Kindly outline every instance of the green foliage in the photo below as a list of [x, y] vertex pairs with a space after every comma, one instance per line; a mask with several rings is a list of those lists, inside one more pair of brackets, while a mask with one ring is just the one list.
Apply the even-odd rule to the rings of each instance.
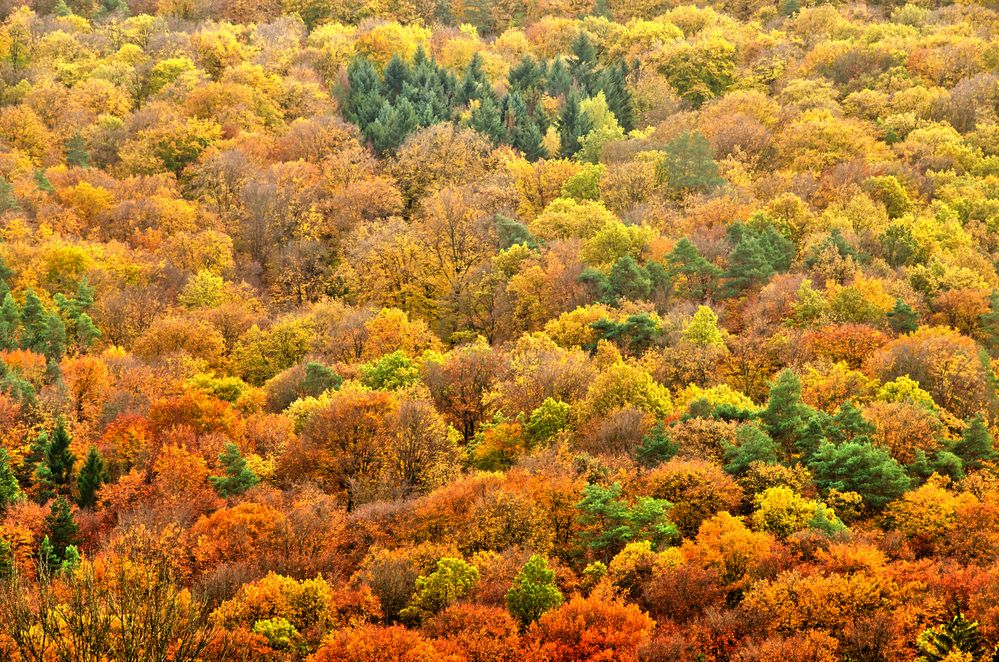
[[692, 192], [708, 192], [722, 185], [724, 181], [720, 176], [718, 166], [714, 159], [713, 150], [704, 136], [698, 133], [684, 133], [667, 144], [657, 165], [657, 175], [660, 182], [677, 195], [685, 195]]
[[985, 423], [983, 417], [979, 414], [968, 421], [960, 439], [956, 443], [952, 450], [962, 461], [966, 467], [970, 469], [979, 467], [983, 461], [995, 460], [996, 454], [994, 448], [994, 438]]
[[673, 539], [678, 533], [676, 526], [665, 516], [671, 505], [667, 500], [641, 497], [630, 504], [622, 497], [622, 486], [618, 482], [606, 487], [596, 484], [588, 484], [583, 491], [583, 498], [576, 504], [580, 523], [584, 530], [582, 538], [585, 545], [603, 558], [610, 559], [628, 543], [648, 540], [656, 547]]
[[538, 442], [550, 440], [569, 426], [571, 418], [571, 409], [570, 404], [548, 397], [537, 408], [532, 411], [525, 426], [525, 430], [531, 438]]
[[902, 334], [914, 332], [919, 326], [919, 315], [903, 300], [897, 297], [894, 307], [887, 314], [888, 323], [894, 332]]
[[735, 444], [726, 446], [724, 455], [725, 463], [724, 470], [729, 473], [739, 475], [745, 474], [749, 469], [752, 463], [757, 462], [768, 464], [776, 464], [778, 460], [778, 447], [772, 438], [754, 423], [741, 424], [736, 431]]
[[400, 616], [405, 622], [418, 623], [428, 617], [438, 613], [454, 601], [466, 595], [479, 580], [479, 572], [476, 567], [459, 558], [445, 557], [437, 561], [435, 572], [417, 577], [415, 584], [415, 592], [410, 600], [409, 605], [400, 612]]
[[824, 439], [823, 425], [821, 425], [819, 413], [804, 403], [801, 398], [801, 384], [799, 379], [792, 371], [785, 369], [779, 373], [771, 388], [766, 408], [761, 413], [760, 418], [766, 431], [777, 444], [784, 459], [789, 459], [797, 455], [802, 455], [807, 459], [819, 446]]
[[316, 397], [325, 392], [331, 390], [338, 390], [343, 382], [343, 378], [330, 368], [319, 363], [310, 361], [305, 365], [305, 374], [302, 381], [299, 385], [299, 389], [302, 395]]
[[226, 444], [223, 451], [219, 456], [219, 461], [225, 472], [225, 476], [210, 476], [209, 480], [221, 497], [228, 497], [241, 494], [260, 482], [260, 478], [248, 467], [239, 449], [235, 444], [230, 442]]
[[15, 503], [23, 498], [23, 494], [16, 476], [10, 464], [10, 457], [5, 449], [0, 448], [0, 514], [5, 513], [8, 508]]
[[[987, 649], [987, 642], [981, 633], [978, 622], [967, 618], [959, 611], [950, 620], [939, 625], [925, 630], [917, 638], [916, 647], [919, 652], [917, 662], [941, 662], [946, 659], [980, 659]], [[965, 654], [967, 658], [958, 657], [958, 654]]]
[[52, 502], [49, 513], [45, 518], [43, 530], [46, 534], [42, 544], [42, 559], [50, 571], [58, 571], [64, 562], [73, 560], [74, 555], [79, 558], [75, 547], [79, 542], [79, 527], [72, 514], [69, 503], [64, 497], [60, 496]]
[[673, 279], [682, 277], [684, 282], [682, 291], [690, 298], [696, 300], [701, 300], [711, 295], [714, 291], [716, 281], [722, 273], [720, 269], [702, 256], [694, 244], [688, 238], [682, 237], [667, 257], [668, 272]]
[[360, 366], [360, 375], [362, 383], [372, 389], [385, 390], [394, 390], [407, 387], [419, 381], [420, 377], [420, 367], [402, 351], [398, 350], [373, 361]]
[[300, 636], [296, 628], [285, 618], [279, 616], [268, 619], [263, 619], [256, 621], [253, 625], [252, 631], [256, 634], [263, 635], [271, 647], [277, 650], [287, 650], [291, 648], [294, 642], [298, 640]]
[[639, 465], [646, 468], [652, 468], [672, 458], [679, 451], [679, 446], [673, 440], [664, 423], [658, 421], [643, 438], [635, 453], [635, 458]]
[[532, 555], [528, 562], [523, 566], [515, 578], [511, 589], [506, 592], [506, 604], [511, 614], [524, 626], [531, 624], [546, 612], [562, 604], [563, 596], [555, 583], [555, 574], [549, 567], [546, 559], [537, 555]]
[[74, 476], [74, 465], [77, 457], [70, 450], [71, 438], [63, 423], [58, 422], [46, 447], [43, 452], [42, 463], [37, 470], [38, 480], [46, 487], [45, 496], [56, 494], [65, 495], [69, 493]]
[[91, 446], [79, 474], [77, 481], [79, 494], [77, 502], [81, 508], [92, 508], [96, 505], [97, 491], [108, 479], [105, 463], [96, 448]]
[[868, 508], [879, 511], [891, 501], [902, 495], [910, 486], [910, 481], [903, 468], [885, 449], [868, 443], [851, 441], [838, 445], [828, 442], [821, 444], [809, 464], [819, 487], [826, 491], [833, 489], [843, 492], [851, 491], [860, 494]]

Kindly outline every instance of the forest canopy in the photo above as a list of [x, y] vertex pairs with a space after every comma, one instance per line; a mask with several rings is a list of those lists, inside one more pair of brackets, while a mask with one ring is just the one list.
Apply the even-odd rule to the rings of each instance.
[[17, 662], [64, 660], [478, 661], [577, 660], [989, 662], [999, 655], [999, 7], [993, 0], [891, 2], [580, 0], [0, 0], [0, 658]]

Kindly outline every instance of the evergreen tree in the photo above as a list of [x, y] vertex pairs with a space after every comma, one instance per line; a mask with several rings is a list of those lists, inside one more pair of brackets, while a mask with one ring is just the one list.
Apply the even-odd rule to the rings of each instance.
[[914, 461], [905, 467], [906, 471], [910, 478], [913, 487], [924, 484], [934, 473], [948, 477], [955, 481], [963, 479], [965, 475], [963, 461], [950, 451], [939, 451], [929, 458], [923, 449], [916, 449]]
[[18, 330], [21, 324], [21, 310], [14, 299], [12, 293], [8, 291], [4, 294], [0, 308], [0, 349], [15, 349], [18, 345]]
[[370, 124], [376, 121], [385, 110], [389, 103], [381, 96], [379, 76], [373, 62], [363, 57], [356, 57], [348, 64], [347, 75], [349, 90], [343, 110], [345, 118], [357, 125], [364, 133]]
[[[919, 327], [919, 318], [917, 313], [901, 298], [896, 298], [895, 304], [892, 310], [887, 313], [887, 317], [890, 327], [897, 333], [904, 334], [913, 332]], [[996, 330], [999, 331], [999, 316], [996, 317]]]
[[838, 445], [828, 442], [822, 444], [808, 464], [814, 475], [816, 483], [825, 491], [835, 489], [841, 492], [855, 492], [861, 495], [866, 505], [871, 509], [880, 510], [891, 501], [901, 496], [911, 485], [904, 469], [884, 448], [874, 446], [868, 443], [850, 441]]
[[683, 237], [677, 243], [667, 257], [668, 272], [673, 279], [683, 277], [683, 290], [688, 297], [695, 300], [700, 300], [710, 297], [714, 290], [717, 279], [722, 273], [720, 269], [702, 256], [694, 244], [687, 238]]
[[826, 435], [829, 440], [834, 443], [842, 443], [846, 441], [852, 441], [868, 443], [875, 430], [874, 426], [864, 419], [859, 409], [854, 406], [851, 401], [846, 401], [840, 407], [830, 421], [829, 428]]
[[58, 362], [65, 355], [67, 337], [65, 325], [59, 315], [50, 312], [47, 316], [45, 327], [45, 334], [44, 355], [52, 362]]
[[7, 180], [0, 179], [0, 213], [8, 211], [16, 211], [21, 209], [20, 205], [15, 194], [13, 184]]
[[389, 103], [393, 103], [403, 94], [405, 87], [410, 81], [410, 67], [397, 52], [391, 59], [385, 68], [382, 79], [380, 88], [381, 96], [386, 99]]
[[578, 95], [574, 92], [570, 92], [567, 96], [559, 117], [558, 129], [561, 142], [561, 152], [563, 157], [571, 157], [577, 153], [581, 146], [580, 140], [592, 129], [588, 118], [581, 110]]
[[254, 472], [246, 466], [246, 462], [236, 445], [230, 442], [225, 445], [224, 450], [218, 457], [225, 471], [225, 476], [213, 476], [209, 479], [220, 496], [227, 497], [240, 494], [257, 484], [260, 480]]
[[66, 158], [66, 164], [76, 168], [87, 168], [90, 164], [90, 155], [87, 151], [87, 143], [83, 141], [83, 136], [78, 132], [65, 142]]
[[563, 596], [559, 590], [555, 581], [555, 574], [548, 566], [547, 560], [538, 555], [532, 555], [528, 562], [523, 566], [515, 578], [511, 589], [506, 592], [506, 603], [511, 614], [524, 626], [530, 625], [548, 611], [562, 604]]
[[570, 71], [573, 78], [580, 87], [584, 95], [588, 96], [596, 92], [595, 77], [595, 71], [597, 63], [597, 55], [596, 46], [585, 31], [580, 31], [570, 46], [571, 54], [568, 61]]
[[483, 66], [483, 59], [479, 53], [475, 53], [464, 71], [457, 93], [457, 102], [467, 105], [474, 99], [482, 100], [489, 99], [496, 105], [496, 99], [488, 78], [485, 73]]
[[652, 281], [647, 271], [631, 256], [624, 256], [615, 261], [611, 268], [607, 281], [609, 289], [615, 299], [619, 297], [638, 301], [647, 299], [651, 291]]
[[601, 71], [600, 88], [604, 95], [609, 108], [614, 115], [622, 129], [626, 132], [634, 130], [634, 107], [631, 93], [627, 86], [627, 64], [622, 62], [617, 66], [610, 66]]
[[16, 572], [16, 567], [14, 555], [12, 547], [10, 543], [4, 539], [0, 539], [0, 581], [10, 579]]
[[549, 95], [555, 97], [563, 97], [568, 94], [572, 86], [572, 74], [561, 57], [556, 57], [549, 68], [546, 84], [546, 90]]
[[732, 297], [741, 295], [745, 290], [764, 284], [774, 274], [774, 270], [768, 259], [761, 243], [754, 234], [745, 233], [730, 255], [728, 267], [724, 274], [725, 283], [723, 289], [723, 295]]
[[919, 636], [916, 643], [919, 654], [916, 662], [941, 662], [945, 660], [980, 660], [987, 650], [987, 643], [980, 631], [978, 622], [967, 618], [959, 612], [948, 621], [936, 627], [926, 629]]
[[75, 329], [75, 339], [78, 346], [85, 349], [90, 347], [102, 336], [101, 332], [87, 313], [81, 313], [76, 320]]
[[812, 451], [818, 447], [822, 440], [822, 427], [816, 411], [804, 404], [801, 398], [801, 386], [799, 378], [792, 371], [785, 369], [779, 373], [770, 391], [766, 409], [760, 415], [760, 420], [764, 424], [766, 431], [777, 444], [784, 458], [789, 459], [797, 454], [802, 454], [807, 458]]
[[539, 122], [527, 114], [516, 117], [511, 141], [512, 146], [521, 151], [528, 160], [535, 161], [545, 156], [546, 152], [543, 143], [543, 136]]
[[44, 451], [43, 462], [38, 468], [37, 472], [42, 483], [50, 490], [58, 494], [68, 494], [73, 480], [73, 469], [76, 458], [70, 449], [71, 438], [63, 423], [59, 422], [52, 434], [51, 439]]
[[994, 439], [980, 413], [968, 421], [961, 437], [953, 447], [953, 453], [961, 459], [967, 469], [972, 469], [980, 467], [982, 462], [995, 459]]
[[45, 355], [48, 343], [48, 314], [37, 295], [29, 288], [25, 294], [25, 302], [21, 312], [22, 334], [20, 344], [22, 348], [31, 350]]
[[77, 503], [82, 508], [93, 508], [96, 504], [97, 491], [107, 480], [107, 474], [105, 464], [96, 448], [91, 445], [78, 477], [78, 485], [79, 495]]
[[55, 558], [61, 563], [66, 557], [67, 547], [78, 545], [79, 541], [79, 527], [72, 514], [69, 502], [64, 498], [60, 496], [51, 503], [49, 515], [46, 516], [44, 523], [44, 530]]
[[509, 138], [506, 126], [503, 121], [499, 106], [489, 95], [479, 100], [479, 105], [472, 110], [469, 120], [470, 127], [490, 139], [494, 146], [507, 141]]
[[652, 468], [672, 458], [679, 451], [679, 446], [672, 439], [664, 423], [658, 421], [647, 434], [643, 436], [640, 446], [636, 449], [635, 458], [639, 465], [646, 468]]
[[305, 367], [305, 376], [299, 387], [300, 394], [303, 396], [311, 396], [316, 397], [329, 390], [337, 390], [344, 380], [334, 370], [320, 363], [309, 361]]
[[6, 449], [0, 448], [0, 515], [6, 512], [7, 508], [23, 498], [23, 494], [20, 485], [14, 472], [10, 464], [10, 459]]
[[727, 447], [724, 453], [725, 464], [724, 468], [727, 473], [739, 475], [744, 474], [753, 462], [761, 462], [767, 464], [776, 464], [778, 460], [778, 448], [773, 439], [755, 424], [743, 424], [736, 430], [735, 444]]

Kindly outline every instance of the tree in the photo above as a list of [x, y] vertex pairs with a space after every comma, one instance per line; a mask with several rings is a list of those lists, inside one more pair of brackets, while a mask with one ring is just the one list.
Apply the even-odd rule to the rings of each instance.
[[580, 512], [580, 522], [584, 528], [583, 539], [588, 548], [608, 560], [629, 542], [647, 540], [658, 546], [671, 539], [678, 534], [677, 527], [667, 519], [666, 514], [671, 505], [666, 500], [640, 496], [632, 505], [622, 498], [622, 487], [619, 482], [606, 487], [596, 484], [588, 484], [583, 491], [583, 498], [575, 506]]
[[10, 464], [10, 457], [5, 449], [0, 448], [0, 514], [5, 513], [9, 507], [21, 499], [23, 496], [18, 480]]
[[563, 596], [556, 585], [554, 572], [549, 567], [546, 559], [538, 555], [533, 555], [515, 577], [512, 588], [506, 593], [506, 603], [511, 614], [519, 620], [524, 627], [536, 621], [546, 612], [562, 604]]
[[724, 467], [726, 472], [737, 475], [745, 474], [753, 463], [758, 462], [769, 464], [776, 464], [778, 460], [778, 448], [773, 439], [755, 424], [749, 423], [739, 426], [736, 432], [735, 444], [726, 447], [724, 458], [726, 463]]
[[77, 480], [79, 495], [77, 502], [81, 508], [92, 508], [96, 505], [97, 491], [108, 479], [104, 462], [96, 447], [91, 446]]
[[883, 448], [874, 446], [869, 443], [851, 441], [838, 445], [828, 442], [821, 444], [809, 464], [815, 476], [816, 483], [824, 490], [836, 489], [840, 492], [855, 492], [861, 495], [866, 506], [873, 510], [879, 510], [904, 493], [911, 485], [903, 467]]
[[652, 468], [671, 459], [679, 451], [679, 446], [672, 439], [664, 423], [658, 421], [648, 433], [644, 435], [640, 444], [635, 453], [635, 458], [639, 465], [646, 468]]
[[454, 601], [466, 595], [479, 580], [479, 572], [476, 567], [459, 558], [445, 557], [438, 561], [434, 572], [427, 575], [422, 575], [416, 579], [416, 590], [412, 597], [408, 606], [400, 612], [400, 617], [407, 621], [418, 623], [427, 617], [438, 613]]
[[225, 471], [225, 476], [210, 476], [209, 480], [222, 498], [241, 494], [255, 485], [260, 481], [259, 477], [248, 467], [237, 445], [231, 442], [226, 444], [223, 451], [219, 456], [219, 460]]
[[978, 622], [969, 619], [959, 612], [949, 621], [923, 631], [915, 642], [920, 655], [916, 658], [918, 662], [940, 662], [951, 659], [979, 659], [987, 651], [987, 643], [980, 631]]
[[995, 459], [996, 455], [994, 449], [994, 438], [986, 425], [982, 416], [978, 414], [968, 421], [961, 437], [953, 447], [953, 453], [959, 457], [967, 468], [972, 469], [980, 467], [982, 462]]
[[[51, 547], [51, 553], [44, 555], [49, 563], [61, 565], [63, 561], [67, 560], [67, 550], [71, 547], [75, 547], [79, 541], [79, 527], [75, 520], [71, 511], [69, 502], [63, 497], [59, 496], [52, 502], [49, 513], [44, 520], [44, 531]], [[50, 569], [54, 570], [58, 568], [50, 566]]]
[[45, 448], [41, 466], [36, 470], [42, 483], [50, 490], [56, 494], [68, 494], [74, 475], [73, 471], [76, 457], [70, 450], [71, 438], [63, 423], [59, 422], [53, 432]]
[[701, 305], [684, 328], [682, 334], [683, 338], [694, 345], [705, 346], [725, 347], [723, 333], [718, 326], [718, 317], [710, 307]]
[[683, 236], [677, 243], [666, 259], [668, 266], [667, 271], [671, 278], [683, 277], [682, 281], [678, 284], [681, 294], [695, 300], [700, 300], [710, 296], [713, 292], [716, 280], [722, 273], [720, 269], [702, 256], [694, 244], [687, 238]]
[[581, 140], [592, 128], [587, 115], [581, 111], [579, 96], [571, 90], [565, 101], [559, 116], [558, 130], [561, 141], [561, 154], [565, 157], [571, 157], [577, 153], [581, 146]]
[[555, 662], [573, 662], [579, 660], [632, 660], [638, 658], [637, 651], [654, 628], [654, 621], [636, 605], [606, 600], [596, 595], [588, 597], [576, 597], [561, 606], [546, 613], [531, 627], [527, 635], [538, 652], [539, 658]]
[[744, 233], [729, 257], [728, 267], [724, 273], [725, 283], [723, 290], [725, 296], [738, 296], [746, 290], [764, 284], [775, 272], [762, 244], [754, 233]]
[[713, 150], [704, 136], [699, 133], [684, 133], [669, 142], [664, 149], [656, 170], [659, 181], [666, 186], [676, 195], [681, 197], [693, 192], [708, 192], [722, 185], [724, 181], [720, 176], [718, 166], [714, 159]]
[[760, 419], [766, 425], [766, 430], [780, 448], [784, 457], [789, 458], [797, 454], [803, 454], [806, 458], [816, 449], [823, 438], [816, 412], [802, 402], [801, 395], [801, 381], [792, 371], [785, 369], [779, 373], [771, 388], [766, 408], [760, 415]]

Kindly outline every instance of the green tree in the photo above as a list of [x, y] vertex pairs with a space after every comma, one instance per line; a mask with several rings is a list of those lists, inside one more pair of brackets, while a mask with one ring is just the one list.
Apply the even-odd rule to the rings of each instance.
[[616, 482], [607, 487], [596, 484], [589, 484], [584, 488], [583, 497], [576, 505], [580, 513], [579, 519], [584, 531], [581, 539], [589, 549], [608, 561], [629, 542], [648, 540], [656, 547], [675, 537], [678, 532], [677, 527], [665, 516], [671, 505], [668, 501], [649, 497], [640, 497], [632, 505], [622, 498], [622, 485]]
[[[967, 618], [960, 611], [948, 621], [937, 626], [924, 630], [917, 639], [916, 644], [919, 655], [916, 662], [940, 662], [946, 659], [965, 659], [980, 660], [987, 650], [987, 643], [980, 631], [979, 623]], [[967, 658], [954, 656], [954, 654], [964, 654]]]
[[687, 341], [695, 345], [704, 346], [712, 346], [724, 348], [725, 344], [722, 332], [718, 325], [718, 317], [710, 307], [701, 305], [683, 330], [682, 337]]
[[562, 604], [563, 596], [555, 583], [555, 574], [549, 567], [546, 559], [538, 555], [533, 555], [514, 579], [512, 588], [506, 593], [506, 601], [509, 611], [524, 626], [530, 625], [548, 611]]
[[248, 467], [237, 445], [230, 442], [225, 444], [223, 452], [219, 456], [219, 460], [225, 472], [225, 476], [210, 476], [209, 480], [220, 496], [227, 497], [241, 494], [257, 484], [261, 479]]
[[329, 390], [338, 390], [344, 380], [334, 371], [330, 368], [322, 364], [310, 361], [305, 365], [305, 375], [299, 386], [302, 395], [316, 397]]
[[96, 504], [98, 488], [106, 482], [108, 477], [104, 461], [96, 448], [91, 445], [77, 480], [79, 494], [77, 503], [82, 508], [93, 508]]
[[[915, 310], [910, 307], [902, 298], [896, 298], [895, 304], [891, 311], [887, 313], [888, 322], [893, 331], [901, 334], [910, 333], [919, 328], [919, 317]], [[999, 331], [999, 317], [997, 317], [997, 331]]]
[[845, 401], [828, 423], [826, 436], [830, 442], [837, 443], [848, 441], [854, 441], [860, 443], [870, 443], [871, 437], [875, 431], [875, 427], [864, 418], [860, 410], [849, 401]]
[[[60, 564], [67, 559], [67, 550], [72, 546], [76, 546], [79, 542], [79, 527], [72, 514], [69, 503], [64, 497], [60, 496], [53, 501], [50, 507], [50, 512], [46, 517], [44, 523], [44, 530], [46, 534], [46, 538], [51, 546], [51, 552], [47, 561]], [[49, 566], [53, 570], [57, 568]]]
[[48, 489], [42, 493], [44, 497], [53, 494], [65, 495], [69, 493], [74, 476], [73, 472], [76, 456], [70, 451], [71, 437], [64, 424], [60, 421], [56, 426], [47, 445], [44, 450], [41, 465], [36, 469], [40, 482]]
[[778, 460], [778, 446], [768, 434], [755, 424], [748, 423], [739, 426], [736, 431], [735, 443], [726, 447], [724, 453], [725, 464], [724, 468], [727, 473], [738, 475], [746, 473], [754, 462], [761, 462], [767, 464], [776, 464]]
[[430, 616], [438, 613], [454, 601], [466, 595], [479, 580], [479, 572], [476, 567], [459, 558], [445, 557], [438, 560], [434, 573], [419, 576], [415, 582], [415, 592], [410, 600], [409, 605], [400, 612], [400, 616], [405, 622], [418, 623]]
[[90, 156], [86, 148], [86, 144], [81, 134], [77, 132], [68, 140], [64, 144], [66, 162], [68, 166], [83, 168], [88, 167], [90, 163]]
[[374, 361], [361, 365], [359, 369], [361, 382], [370, 388], [380, 390], [395, 390], [409, 386], [419, 381], [420, 377], [420, 367], [401, 350], [397, 351], [384, 355]]
[[866, 506], [874, 510], [880, 510], [891, 501], [901, 496], [910, 486], [910, 481], [903, 467], [884, 448], [861, 442], [847, 442], [837, 445], [827, 441], [821, 444], [808, 465], [814, 474], [817, 485], [825, 491], [835, 489], [840, 492], [855, 492], [861, 495]]
[[645, 468], [652, 468], [672, 458], [679, 451], [679, 446], [673, 440], [668, 430], [663, 422], [656, 422], [648, 433], [644, 435], [640, 444], [635, 452], [635, 458], [639, 465]]
[[677, 243], [666, 259], [668, 266], [667, 271], [671, 278], [683, 277], [683, 293], [689, 298], [696, 300], [701, 300], [711, 295], [714, 291], [717, 279], [722, 273], [720, 269], [702, 256], [694, 244], [687, 238], [683, 237]]
[[586, 114], [581, 111], [579, 96], [572, 90], [567, 96], [559, 116], [558, 128], [561, 144], [561, 152], [564, 157], [571, 157], [577, 153], [581, 146], [581, 140], [592, 128]]
[[554, 437], [560, 432], [568, 427], [571, 419], [571, 409], [570, 404], [548, 397], [537, 408], [532, 411], [526, 424], [525, 429], [529, 436], [536, 442], [546, 441]]
[[804, 403], [801, 398], [801, 383], [796, 374], [786, 369], [779, 373], [770, 390], [767, 406], [760, 415], [760, 419], [769, 435], [777, 444], [784, 459], [789, 459], [799, 454], [806, 458], [825, 440], [818, 412]]
[[752, 233], [744, 233], [729, 257], [728, 267], [724, 274], [725, 282], [722, 293], [725, 296], [735, 297], [741, 295], [745, 290], [765, 284], [776, 271], [767, 256], [764, 246], [756, 235]]
[[10, 464], [10, 459], [6, 449], [0, 448], [0, 515], [6, 512], [7, 508], [23, 498], [23, 494], [16, 476]]
[[995, 459], [994, 438], [986, 425], [983, 417], [979, 414], [969, 420], [960, 438], [955, 444], [952, 450], [962, 461], [967, 469], [979, 468], [982, 462]]
[[713, 150], [705, 137], [699, 133], [685, 132], [667, 144], [657, 165], [657, 176], [660, 181], [679, 197], [692, 192], [708, 192], [723, 184], [724, 180], [720, 176], [718, 165], [714, 160]]

